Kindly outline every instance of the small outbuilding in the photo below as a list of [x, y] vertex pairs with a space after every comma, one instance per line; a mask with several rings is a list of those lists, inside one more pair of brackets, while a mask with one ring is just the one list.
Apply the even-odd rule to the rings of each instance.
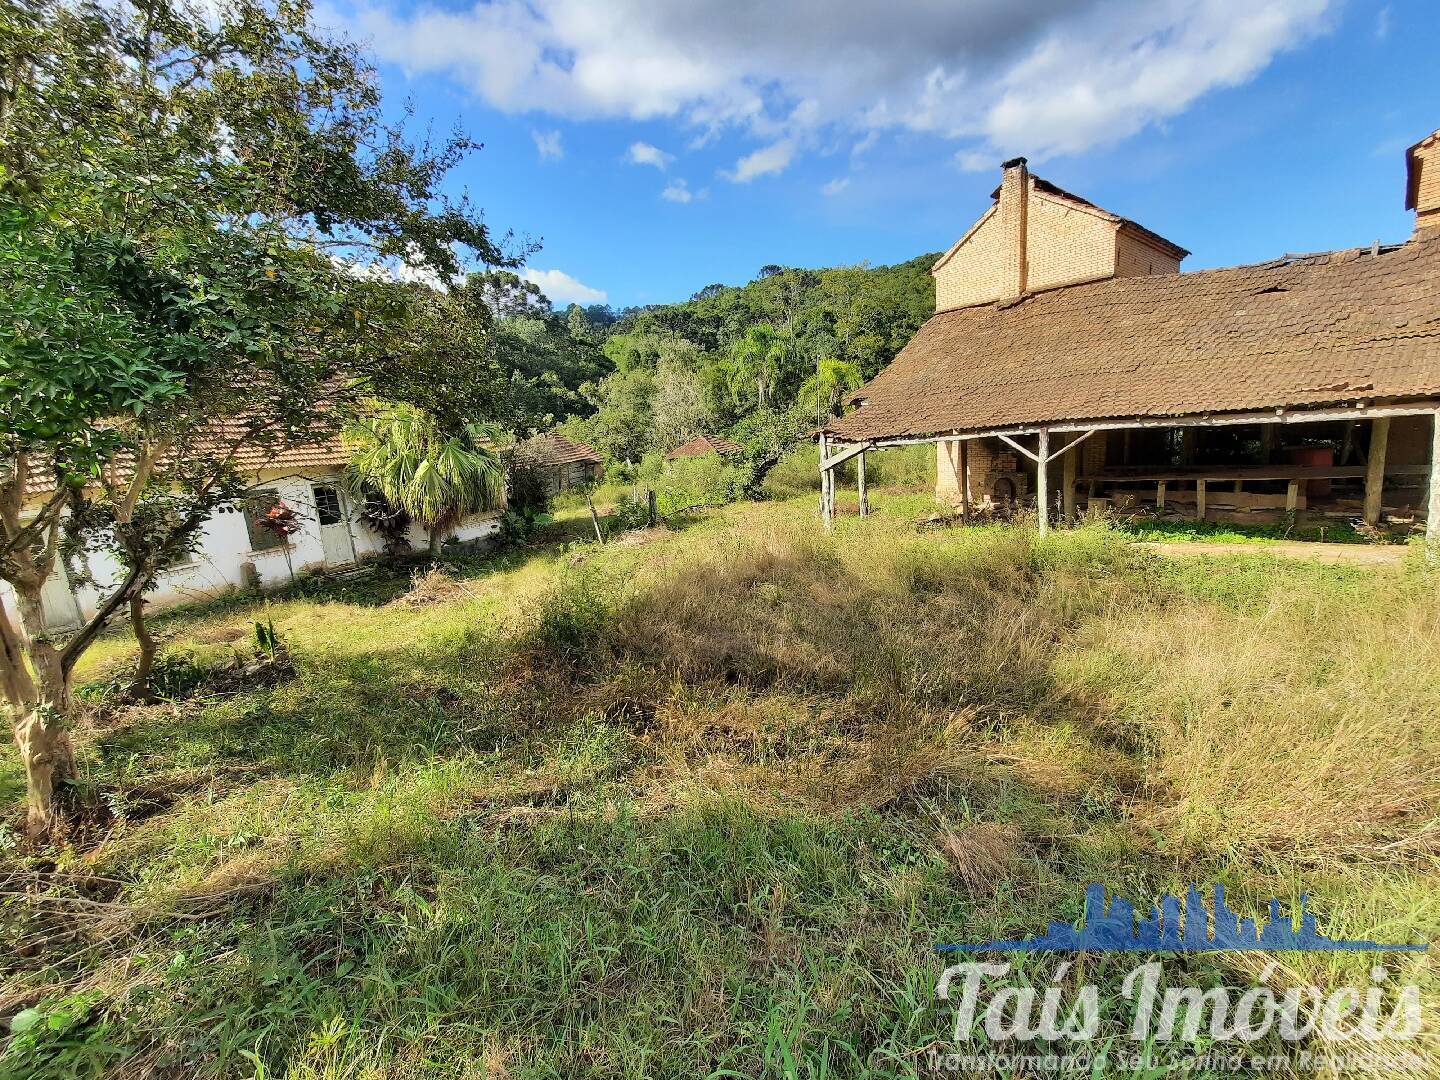
[[744, 450], [739, 444], [724, 438], [701, 433], [665, 455], [664, 460], [669, 462], [684, 458], [697, 458], [716, 455], [722, 458], [727, 458]]
[[603, 477], [603, 462], [600, 454], [591, 446], [556, 433], [548, 433], [527, 440], [518, 447], [516, 453], [517, 461], [544, 474], [550, 494], [557, 494], [596, 483]]

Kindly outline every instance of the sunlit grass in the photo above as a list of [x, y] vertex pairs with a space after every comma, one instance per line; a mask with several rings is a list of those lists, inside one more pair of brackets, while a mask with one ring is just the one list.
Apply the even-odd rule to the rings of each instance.
[[[833, 535], [819, 533], [812, 499], [724, 507], [621, 544], [575, 543], [589, 511], [558, 523], [563, 542], [457, 565], [440, 577], [307, 587], [268, 603], [237, 597], [157, 620], [165, 649], [205, 663], [246, 648], [256, 618], [273, 618], [294, 659], [294, 675], [272, 685], [232, 688], [105, 714], [79, 737], [85, 777], [114, 813], [51, 862], [11, 854], [8, 869], [66, 912], [70, 897], [104, 900], [106, 918], [47, 916], [45, 944], [7, 961], [10, 1006], [81, 1001], [82, 1026], [1, 1061], [34, 1076], [181, 1069], [217, 1075], [364, 1076], [909, 1076], [921, 1049], [948, 1040], [948, 1017], [933, 1004], [937, 943], [1025, 935], [1078, 915], [1082, 885], [1096, 880], [1138, 902], [1191, 882], [1224, 881], [1240, 905], [1309, 895], [1327, 933], [1431, 941], [1439, 928], [1440, 601], [1431, 571], [1325, 566], [1261, 556], [1168, 561], [1099, 522], [1040, 541], [1026, 528], [919, 529], [929, 498], [876, 491], [871, 518], [842, 513]], [[1176, 976], [1247, 982], [1255, 974], [1246, 957], [1177, 960]], [[124, 672], [132, 647], [116, 633], [87, 661], [80, 678], [96, 686]], [[1294, 975], [1329, 985], [1364, 979], [1344, 957], [1300, 958]], [[1423, 958], [1394, 968], [1421, 983], [1433, 1017], [1437, 981]], [[1100, 981], [1129, 968], [1120, 957], [1091, 971]], [[20, 947], [34, 923], [4, 931]]]

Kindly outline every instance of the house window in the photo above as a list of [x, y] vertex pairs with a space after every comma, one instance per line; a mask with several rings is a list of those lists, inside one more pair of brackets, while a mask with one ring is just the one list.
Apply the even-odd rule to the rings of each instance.
[[261, 523], [269, 511], [281, 502], [278, 493], [271, 488], [250, 492], [245, 501], [244, 513], [251, 551], [273, 550], [285, 546], [286, 540], [275, 532], [265, 527]]
[[317, 514], [318, 524], [323, 526], [340, 524], [343, 520], [338, 491], [334, 487], [326, 485], [315, 485], [312, 490]]
[[198, 564], [198, 558], [195, 552], [187, 550], [178, 554], [168, 561], [161, 569], [167, 573], [192, 568]]

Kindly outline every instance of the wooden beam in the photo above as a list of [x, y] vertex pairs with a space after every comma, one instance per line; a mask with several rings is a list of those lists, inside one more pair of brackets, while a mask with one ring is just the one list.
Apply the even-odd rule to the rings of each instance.
[[1166, 501], [1167, 481], [1161, 480], [1157, 482], [1156, 506], [1158, 511], [1163, 511]]
[[863, 518], [868, 516], [868, 496], [866, 483], [865, 456], [863, 450], [857, 457], [857, 481], [859, 516]]
[[967, 440], [961, 440], [958, 445], [959, 455], [959, 483], [961, 499], [962, 524], [969, 524], [971, 508], [970, 495], [970, 459]]
[[[922, 436], [902, 436], [871, 439], [869, 445], [875, 448], [919, 444], [930, 444], [953, 439], [968, 439], [1036, 434], [1042, 426], [1055, 434], [1092, 430], [1101, 431], [1155, 428], [1181, 428], [1195, 426], [1230, 426], [1242, 424], [1283, 425], [1403, 416], [1432, 416], [1437, 410], [1433, 399], [1422, 402], [1377, 406], [1359, 405], [1347, 408], [1290, 411], [1278, 409], [1253, 412], [1202, 414], [1179, 416], [1097, 421], [1093, 420], [1056, 422], [1047, 425], [1017, 425], [971, 431], [949, 430]], [[1026, 450], [1026, 457], [1034, 457]]]
[[1063, 516], [1066, 523], [1074, 522], [1076, 512], [1076, 483], [1079, 455], [1065, 452], [1072, 449], [1090, 435], [1093, 431], [1082, 435], [1064, 446], [1060, 452], [1064, 455], [1062, 463], [1062, 506]]
[[[1012, 438], [1005, 434], [997, 434], [997, 437], [1033, 462], [1038, 462], [1041, 458], [1034, 452], [1030, 451]], [[1047, 430], [1042, 428], [1038, 430], [1043, 433]]]
[[[1204, 477], [1212, 481], [1362, 478], [1367, 470], [1363, 466], [1273, 466], [1272, 467], [1214, 468], [1184, 471], [1174, 470], [1162, 472], [1126, 472], [1110, 469], [1092, 474], [1087, 478], [1112, 482], [1127, 482], [1186, 481]], [[1428, 475], [1428, 465], [1387, 467], [1387, 475]]]
[[1049, 434], [1049, 429], [1041, 427], [1038, 433], [1038, 453], [1033, 456], [1037, 466], [1037, 489], [1038, 533], [1041, 538], [1045, 537], [1048, 531], [1048, 519], [1049, 515], [1048, 498]]
[[1086, 439], [1095, 434], [1098, 429], [1093, 428], [1084, 432], [1077, 438], [1066, 443], [1051, 455], [1052, 459], [1067, 454], [1067, 452], [1081, 444]]
[[1429, 480], [1426, 532], [1426, 540], [1433, 558], [1440, 543], [1440, 409], [1432, 415], [1432, 441], [1431, 470]]
[[1196, 516], [1196, 520], [1201, 521], [1205, 520], [1207, 509], [1207, 481], [1204, 477], [1196, 480], [1196, 499], [1197, 503]]
[[1298, 507], [1299, 489], [1300, 481], [1292, 479], [1288, 482], [1286, 492], [1285, 511], [1291, 513], [1295, 512]]
[[1376, 525], [1380, 519], [1382, 508], [1382, 490], [1390, 427], [1390, 417], [1379, 417], [1372, 421], [1366, 469], [1362, 518], [1368, 525]]
[[833, 472], [825, 467], [824, 462], [827, 456], [828, 444], [828, 437], [822, 433], [819, 438], [820, 460], [821, 458], [820, 471], [821, 486], [820, 493], [820, 506], [823, 529], [828, 532], [832, 526], [832, 514], [830, 496], [830, 486], [833, 480]]
[[845, 450], [829, 456], [821, 455], [821, 470], [831, 470], [849, 460], [862, 454], [868, 450], [875, 448], [874, 444], [866, 442], [852, 445]]

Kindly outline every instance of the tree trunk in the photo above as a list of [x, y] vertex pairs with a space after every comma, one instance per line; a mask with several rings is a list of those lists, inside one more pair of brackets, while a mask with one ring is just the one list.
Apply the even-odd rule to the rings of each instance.
[[139, 654], [130, 692], [132, 697], [140, 701], [149, 701], [152, 696], [150, 681], [156, 650], [156, 643], [149, 631], [144, 612], [145, 601], [140, 591], [136, 590], [129, 598], [129, 616], [132, 629], [139, 646]]
[[3, 691], [5, 703], [17, 710], [33, 699], [35, 688], [24, 659], [24, 643], [4, 608], [0, 605], [0, 687]]
[[431, 527], [428, 531], [428, 547], [429, 557], [432, 562], [439, 560], [441, 552], [442, 534], [442, 529], [439, 525]]
[[27, 781], [27, 835], [33, 840], [41, 840], [49, 833], [54, 822], [54, 795], [57, 787], [76, 776], [75, 758], [69, 732], [73, 714], [73, 701], [70, 691], [70, 675], [63, 665], [60, 651], [45, 634], [39, 586], [16, 590], [21, 617], [29, 638], [26, 649], [32, 671], [33, 690], [15, 710], [14, 734]]

